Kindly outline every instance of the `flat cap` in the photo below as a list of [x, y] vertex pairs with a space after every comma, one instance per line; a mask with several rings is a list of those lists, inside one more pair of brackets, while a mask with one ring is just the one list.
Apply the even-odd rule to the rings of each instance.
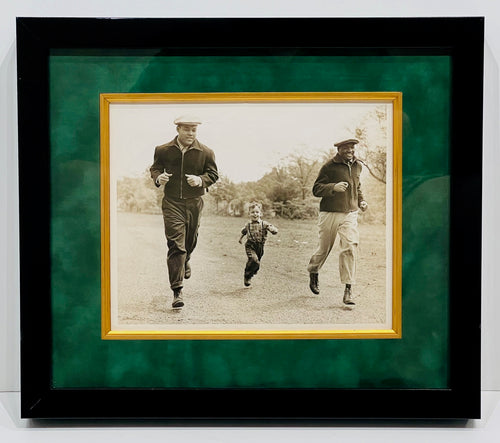
[[355, 139], [347, 139], [345, 140], [344, 140], [334, 144], [335, 147], [340, 147], [344, 145], [351, 144], [358, 144], [359, 142], [359, 140]]
[[175, 125], [198, 125], [202, 123], [200, 119], [196, 116], [190, 115], [184, 115], [175, 119], [174, 122]]

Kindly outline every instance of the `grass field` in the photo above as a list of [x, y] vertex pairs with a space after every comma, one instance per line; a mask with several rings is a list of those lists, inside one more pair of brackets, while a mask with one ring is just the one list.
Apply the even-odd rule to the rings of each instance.
[[385, 226], [380, 224], [361, 224], [357, 285], [353, 285], [355, 305], [352, 309], [342, 303], [343, 288], [340, 284], [338, 270], [338, 243], [320, 273], [320, 295], [311, 294], [308, 285], [307, 264], [317, 245], [317, 228], [315, 220], [294, 220], [274, 219], [269, 221], [278, 227], [280, 233], [275, 236], [269, 235], [259, 273], [253, 278], [251, 287], [247, 288], [243, 285], [243, 272], [246, 260], [244, 246], [238, 243], [240, 232], [247, 219], [204, 215], [200, 227], [198, 245], [191, 259], [193, 274], [190, 280], [185, 281], [184, 290], [185, 307], [181, 311], [171, 309], [172, 294], [169, 288], [166, 264], [166, 243], [163, 232], [163, 220], [161, 215], [119, 213], [117, 233], [117, 290], [118, 322], [123, 325], [150, 325], [170, 327], [174, 325], [258, 325], [293, 324], [360, 325], [383, 324], [386, 320], [386, 271]]

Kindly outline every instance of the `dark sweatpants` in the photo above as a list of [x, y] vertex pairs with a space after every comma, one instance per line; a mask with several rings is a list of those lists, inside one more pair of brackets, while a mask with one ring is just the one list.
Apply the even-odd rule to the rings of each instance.
[[162, 209], [168, 249], [167, 258], [167, 264], [171, 289], [182, 288], [185, 270], [185, 263], [190, 260], [191, 255], [197, 244], [198, 231], [203, 205], [203, 201], [201, 197], [186, 199], [176, 199], [169, 197], [162, 200]]
[[260, 267], [260, 261], [264, 253], [264, 245], [265, 244], [251, 241], [247, 241], [245, 244], [245, 248], [246, 254], [248, 258], [246, 265], [244, 274], [245, 278], [251, 278], [256, 274]]

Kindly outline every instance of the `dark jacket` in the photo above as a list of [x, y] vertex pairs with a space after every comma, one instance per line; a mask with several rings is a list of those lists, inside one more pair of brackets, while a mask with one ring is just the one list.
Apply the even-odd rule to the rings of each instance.
[[[177, 138], [165, 144], [155, 147], [154, 162], [150, 169], [151, 176], [157, 187], [160, 186], [156, 181], [157, 177], [165, 171], [172, 175], [164, 188], [164, 196], [171, 197], [183, 199], [199, 197], [205, 193], [205, 189], [216, 182], [219, 178], [215, 158], [214, 152], [206, 146], [195, 140], [191, 147], [183, 153], [178, 146]], [[203, 183], [201, 187], [193, 187], [188, 184], [186, 178], [185, 174], [195, 175], [200, 176]]]
[[[334, 158], [323, 165], [313, 186], [313, 195], [317, 197], [322, 197], [320, 204], [320, 211], [333, 212], [350, 212], [358, 210], [359, 204], [364, 200], [360, 183], [360, 175], [362, 170], [362, 166], [359, 160], [355, 159], [349, 164], [343, 162], [338, 153]], [[333, 189], [335, 184], [343, 181], [349, 183], [345, 192], [335, 192]]]

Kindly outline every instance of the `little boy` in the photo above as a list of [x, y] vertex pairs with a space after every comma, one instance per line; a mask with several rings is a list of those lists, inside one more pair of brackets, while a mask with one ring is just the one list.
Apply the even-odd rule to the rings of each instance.
[[247, 236], [247, 240], [245, 244], [245, 249], [248, 260], [246, 264], [244, 275], [244, 286], [250, 286], [250, 279], [256, 274], [260, 267], [260, 261], [264, 253], [264, 246], [267, 236], [268, 231], [274, 235], [278, 233], [278, 229], [271, 224], [261, 219], [262, 215], [262, 206], [258, 203], [254, 202], [249, 205], [249, 214], [250, 220], [241, 231], [241, 236], [238, 243], [242, 244], [242, 240], [245, 235]]

